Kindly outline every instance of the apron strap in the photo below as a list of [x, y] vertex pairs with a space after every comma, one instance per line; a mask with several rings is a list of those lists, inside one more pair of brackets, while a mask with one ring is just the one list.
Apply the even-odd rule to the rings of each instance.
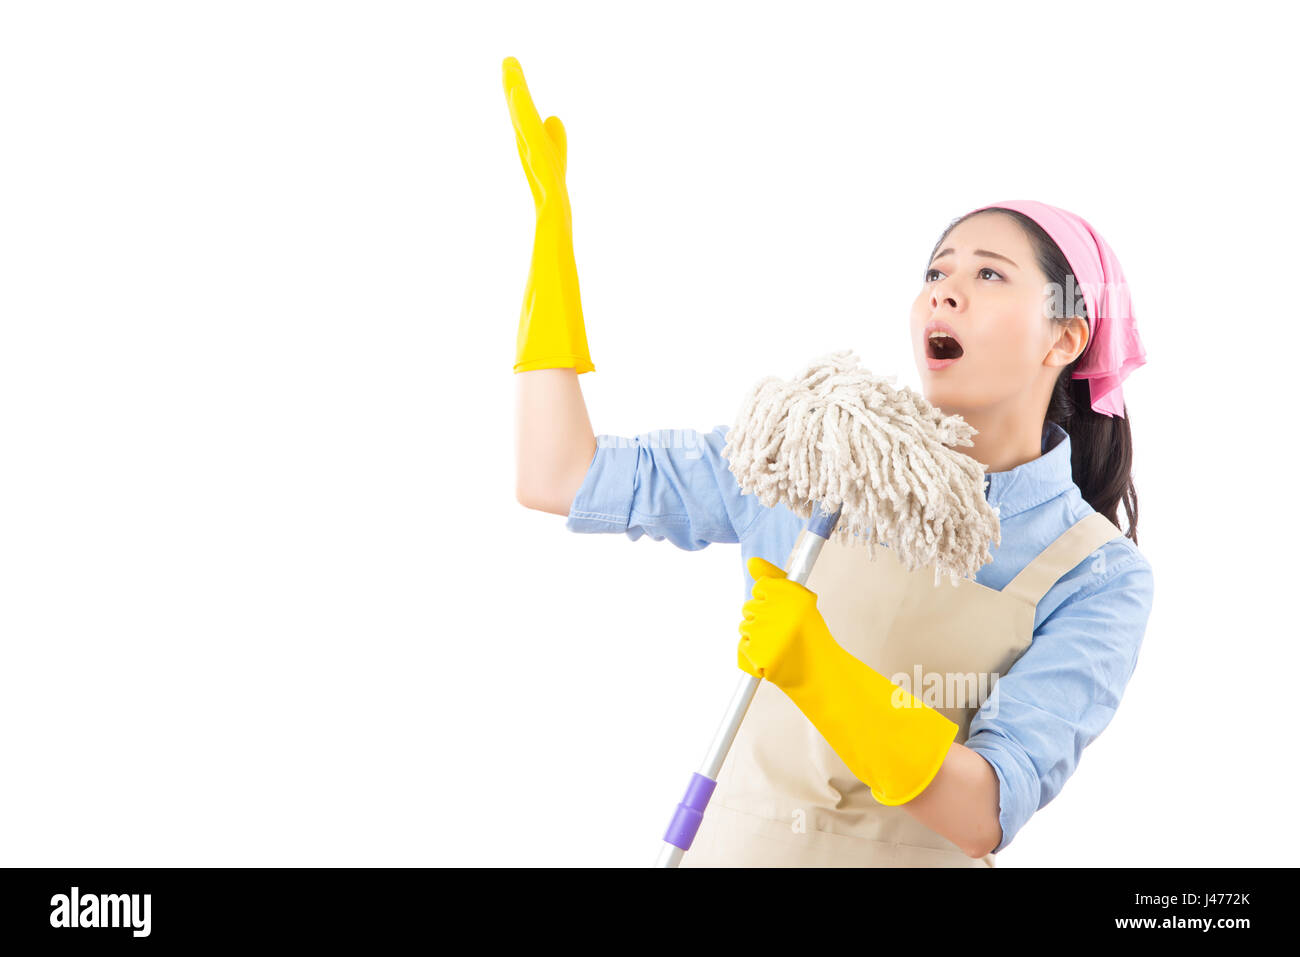
[[1124, 535], [1117, 526], [1102, 514], [1094, 511], [1068, 529], [1029, 563], [1001, 592], [1010, 596], [1017, 597], [1034, 606], [1061, 577], [1106, 543]]

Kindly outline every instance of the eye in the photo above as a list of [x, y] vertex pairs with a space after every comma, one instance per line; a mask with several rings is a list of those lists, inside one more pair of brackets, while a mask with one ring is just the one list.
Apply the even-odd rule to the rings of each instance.
[[932, 268], [926, 271], [924, 277], [924, 281], [928, 282], [933, 280], [932, 274], [938, 274], [939, 270]]
[[1000, 279], [1004, 278], [994, 270], [988, 267], [982, 267], [977, 275], [981, 275], [984, 273], [990, 273]]

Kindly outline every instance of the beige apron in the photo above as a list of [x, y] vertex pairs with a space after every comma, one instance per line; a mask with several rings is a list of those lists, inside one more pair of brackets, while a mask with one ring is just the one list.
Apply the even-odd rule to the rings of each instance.
[[[1000, 675], [1005, 674], [1032, 642], [1037, 603], [1057, 580], [1122, 531], [1102, 515], [1093, 511], [1040, 553], [1001, 591], [961, 578], [955, 587], [946, 575], [935, 586], [933, 567], [908, 572], [890, 549], [876, 545], [876, 560], [868, 560], [866, 547], [825, 544], [807, 581], [832, 635], [850, 653], [938, 709], [958, 725], [957, 743], [965, 743], [971, 720]], [[995, 854], [971, 859], [957, 845], [923, 825], [901, 806], [882, 806], [844, 764], [815, 727], [777, 686], [762, 680], [720, 773], [717, 785], [691, 849], [683, 855], [680, 866], [836, 866], [993, 867]], [[936, 674], [944, 681], [938, 698], [925, 697], [927, 677]]]

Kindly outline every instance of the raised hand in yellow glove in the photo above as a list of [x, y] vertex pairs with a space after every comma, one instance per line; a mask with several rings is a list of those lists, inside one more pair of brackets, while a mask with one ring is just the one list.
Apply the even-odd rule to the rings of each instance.
[[856, 777], [871, 787], [873, 798], [885, 805], [902, 805], [922, 793], [938, 772], [959, 729], [956, 724], [850, 654], [834, 639], [816, 605], [817, 595], [804, 586], [786, 579], [785, 571], [758, 557], [751, 557], [746, 565], [755, 582], [751, 598], [744, 603], [738, 652], [739, 668], [778, 686], [819, 731]]
[[565, 180], [567, 145], [565, 129], [556, 115], [542, 122], [529, 94], [519, 62], [513, 57], [505, 58], [502, 69], [503, 84], [516, 137], [518, 150], [535, 202], [537, 216], [534, 246], [518, 331], [515, 372], [546, 368], [573, 367], [578, 374], [595, 370], [589, 354], [582, 314], [572, 241], [571, 215]]

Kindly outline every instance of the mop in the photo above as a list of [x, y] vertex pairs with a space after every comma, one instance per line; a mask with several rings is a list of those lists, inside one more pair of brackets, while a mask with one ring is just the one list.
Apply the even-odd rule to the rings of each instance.
[[[751, 390], [721, 451], [744, 494], [754, 494], [767, 508], [783, 505], [806, 522], [805, 531], [785, 571], [788, 580], [804, 585], [825, 542], [863, 546], [874, 561], [876, 544], [889, 547], [909, 571], [933, 565], [935, 588], [947, 573], [953, 587], [993, 559], [988, 544], [1001, 544], [998, 514], [983, 495], [985, 467], [956, 448], [971, 445], [976, 430], [958, 415], [946, 415], [919, 394], [859, 367], [851, 350], [838, 350], [815, 361], [793, 380], [765, 377]], [[745, 673], [698, 771], [694, 774], [666, 832], [658, 867], [676, 867], [696, 834], [723, 763], [762, 679]]]

